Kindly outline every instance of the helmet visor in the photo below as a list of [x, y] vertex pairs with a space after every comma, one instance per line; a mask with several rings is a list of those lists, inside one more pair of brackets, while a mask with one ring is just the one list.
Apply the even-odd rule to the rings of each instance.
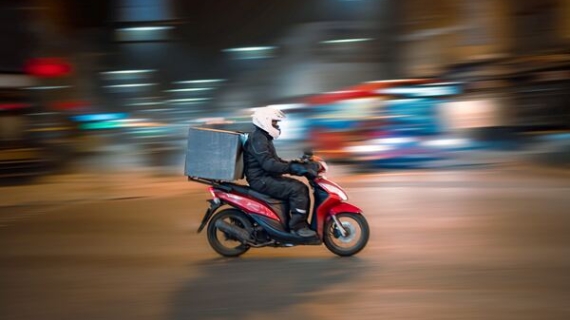
[[279, 123], [280, 125], [280, 120], [272, 120], [272, 126], [277, 129], [279, 130], [280, 128]]

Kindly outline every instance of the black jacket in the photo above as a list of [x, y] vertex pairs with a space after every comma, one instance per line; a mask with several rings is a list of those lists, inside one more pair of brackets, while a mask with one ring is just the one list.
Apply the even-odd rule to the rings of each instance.
[[254, 131], [249, 135], [244, 148], [244, 160], [246, 180], [252, 186], [260, 182], [265, 177], [276, 177], [289, 172], [289, 162], [281, 159], [277, 156], [275, 148], [273, 144], [273, 139], [268, 133], [261, 129], [256, 127]]

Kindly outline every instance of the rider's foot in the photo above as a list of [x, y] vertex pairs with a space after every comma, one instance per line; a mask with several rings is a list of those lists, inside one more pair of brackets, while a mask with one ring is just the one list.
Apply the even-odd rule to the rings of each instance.
[[317, 235], [315, 231], [310, 229], [307, 227], [303, 227], [303, 228], [293, 231], [296, 235], [303, 237], [313, 237]]

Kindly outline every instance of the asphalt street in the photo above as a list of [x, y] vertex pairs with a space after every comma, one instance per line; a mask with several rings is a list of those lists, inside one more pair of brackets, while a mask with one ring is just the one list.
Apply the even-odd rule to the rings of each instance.
[[[386, 172], [358, 174], [338, 168], [330, 173], [349, 193], [350, 201], [363, 209], [371, 227], [371, 240], [363, 252], [352, 258], [338, 258], [323, 247], [266, 248], [249, 250], [243, 257], [231, 259], [219, 257], [208, 245], [205, 235], [196, 233], [209, 194], [202, 185], [191, 184], [176, 176], [162, 177], [134, 175], [128, 179], [71, 175], [54, 178], [48, 183], [17, 188], [2, 188], [3, 200], [0, 212], [0, 319], [330, 319], [568, 319], [570, 314], [570, 181], [568, 172], [511, 166], [457, 170]], [[6, 202], [33, 186], [36, 193], [53, 194], [32, 200], [23, 196], [21, 201]], [[56, 196], [59, 190], [67, 194]]]

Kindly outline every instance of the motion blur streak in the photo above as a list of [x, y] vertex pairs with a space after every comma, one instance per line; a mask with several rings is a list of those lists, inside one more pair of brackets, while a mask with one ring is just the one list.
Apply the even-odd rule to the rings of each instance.
[[[400, 319], [570, 319], [569, 239], [570, 89], [570, 0], [425, 1], [421, 0], [245, 0], [241, 1], [175, 0], [0, 0], [0, 26], [3, 38], [0, 57], [0, 319], [291, 319]], [[334, 259], [317, 248], [302, 247], [254, 253], [236, 260], [216, 260], [205, 239], [193, 234], [207, 206], [207, 190], [183, 176], [188, 129], [193, 126], [250, 133], [253, 109], [270, 104], [286, 112], [280, 138], [275, 141], [280, 158], [297, 159], [309, 148], [332, 165], [329, 173], [370, 220], [371, 236], [368, 246], [356, 259]]]

